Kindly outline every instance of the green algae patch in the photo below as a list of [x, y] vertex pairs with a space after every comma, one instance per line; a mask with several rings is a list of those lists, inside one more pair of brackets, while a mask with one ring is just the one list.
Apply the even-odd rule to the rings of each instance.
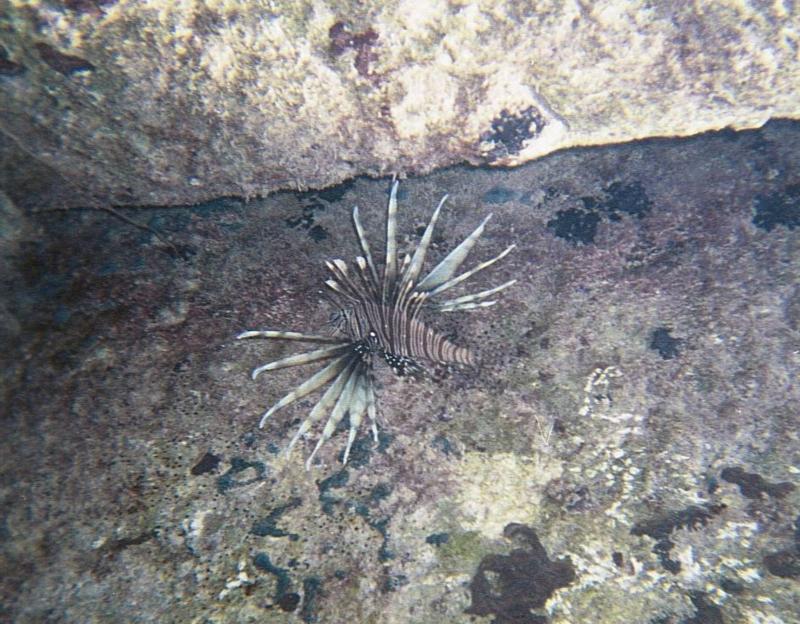
[[447, 542], [437, 548], [438, 561], [444, 574], [462, 574], [474, 568], [481, 559], [492, 551], [492, 544], [477, 531], [449, 532]]

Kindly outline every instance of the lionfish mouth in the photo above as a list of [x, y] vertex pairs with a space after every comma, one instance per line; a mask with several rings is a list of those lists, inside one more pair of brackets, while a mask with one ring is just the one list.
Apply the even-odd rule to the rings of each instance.
[[288, 454], [302, 436], [327, 415], [327, 422], [305, 466], [309, 470], [314, 457], [325, 441], [331, 437], [340, 421], [348, 414], [350, 426], [343, 459], [345, 465], [364, 415], [370, 419], [374, 441], [378, 440], [373, 368], [375, 360], [384, 360], [397, 375], [417, 375], [425, 369], [420, 362], [473, 365], [476, 359], [471, 351], [452, 343], [421, 320], [422, 311], [449, 312], [488, 307], [496, 303], [491, 297], [514, 284], [515, 279], [483, 291], [444, 300], [439, 296], [506, 256], [516, 245], [511, 245], [498, 255], [462, 273], [455, 275], [483, 232], [491, 214], [437, 265], [420, 279], [426, 255], [437, 219], [447, 196], [443, 197], [433, 214], [413, 255], [406, 254], [399, 265], [397, 258], [396, 232], [398, 181], [392, 185], [387, 211], [384, 265], [379, 273], [359, 218], [358, 208], [354, 206], [352, 218], [362, 255], [356, 257], [356, 270], [351, 272], [347, 264], [338, 258], [325, 263], [331, 276], [325, 283], [332, 292], [339, 312], [339, 326], [335, 335], [329, 336], [274, 330], [249, 330], [238, 335], [236, 339], [255, 338], [288, 340], [325, 345], [314, 350], [290, 356], [258, 367], [251, 373], [254, 380], [263, 372], [318, 362], [326, 362], [325, 366], [278, 401], [263, 414], [258, 427], [263, 428], [268, 418], [278, 410], [328, 385], [286, 448]]

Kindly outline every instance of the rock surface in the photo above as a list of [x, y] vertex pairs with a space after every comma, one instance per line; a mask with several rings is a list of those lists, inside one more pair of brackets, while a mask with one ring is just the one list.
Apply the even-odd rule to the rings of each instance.
[[72, 0], [59, 3], [4, 0], [0, 45], [0, 130], [2, 134], [0, 183], [23, 205], [36, 190], [36, 203], [53, 206], [186, 204], [228, 195], [250, 197], [288, 188], [322, 188], [359, 174], [418, 173], [457, 163], [515, 165], [568, 146], [611, 143], [652, 136], [686, 135], [724, 127], [756, 127], [773, 117], [799, 117], [800, 17], [794, 3], [718, 2], [709, 3], [575, 2], [498, 3], [478, 0], [398, 3], [277, 0], [269, 3]]
[[379, 443], [363, 424], [346, 467], [340, 463], [348, 429], [337, 430], [305, 471], [322, 423], [301, 439], [288, 459], [280, 455], [313, 405], [312, 399], [279, 411], [259, 430], [262, 412], [313, 372], [314, 366], [271, 371], [251, 380], [252, 368], [297, 351], [294, 344], [233, 339], [243, 329], [278, 328], [318, 333], [329, 327], [331, 309], [320, 295], [326, 259], [352, 259], [358, 249], [349, 215], [355, 203], [378, 255], [390, 180], [360, 179], [320, 193], [281, 193], [251, 202], [230, 198], [192, 207], [118, 211], [158, 231], [163, 240], [104, 210], [33, 214], [29, 228], [16, 228], [15, 279], [6, 297], [18, 327], [0, 353], [0, 623], [121, 622], [260, 624], [362, 623], [560, 624], [796, 622], [800, 594], [800, 217], [800, 123], [773, 121], [758, 131], [713, 133], [699, 137], [561, 152], [510, 170], [455, 167], [399, 185], [398, 251], [412, 250], [442, 194], [450, 192], [432, 240], [427, 266], [432, 267], [490, 211], [495, 214], [464, 266], [488, 259], [513, 242], [518, 246], [508, 257], [475, 277], [474, 287], [518, 278], [494, 308], [425, 316], [432, 326], [480, 353], [480, 367], [455, 367], [414, 382], [378, 367]]

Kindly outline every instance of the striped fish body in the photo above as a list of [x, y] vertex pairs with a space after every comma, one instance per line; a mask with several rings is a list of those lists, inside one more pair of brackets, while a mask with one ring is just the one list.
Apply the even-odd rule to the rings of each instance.
[[360, 301], [343, 312], [347, 334], [353, 341], [369, 346], [372, 352], [381, 354], [396, 372], [400, 372], [407, 366], [413, 368], [413, 362], [406, 361], [421, 359], [443, 364], [452, 363], [475, 365], [475, 357], [469, 349], [455, 345], [400, 307], [369, 301]]

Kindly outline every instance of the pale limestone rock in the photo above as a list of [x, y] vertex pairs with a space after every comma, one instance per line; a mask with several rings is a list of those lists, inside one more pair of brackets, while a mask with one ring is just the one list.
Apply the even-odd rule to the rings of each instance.
[[520, 3], [472, 0], [382, 2], [350, 3], [317, 0], [250, 3], [216, 0], [202, 2], [107, 0], [55, 3], [5, 0], [6, 25], [0, 32], [0, 128], [5, 140], [1, 156], [10, 164], [0, 182], [11, 190], [30, 186], [24, 170], [32, 161], [49, 172], [41, 180], [59, 206], [191, 203], [222, 195], [253, 196], [284, 188], [324, 187], [358, 174], [417, 173], [464, 161], [476, 164], [515, 165], [569, 146], [603, 144], [654, 136], [685, 135], [726, 127], [756, 127], [773, 117], [800, 117], [800, 16], [791, 3], [730, 0], [689, 4], [605, 1]]

